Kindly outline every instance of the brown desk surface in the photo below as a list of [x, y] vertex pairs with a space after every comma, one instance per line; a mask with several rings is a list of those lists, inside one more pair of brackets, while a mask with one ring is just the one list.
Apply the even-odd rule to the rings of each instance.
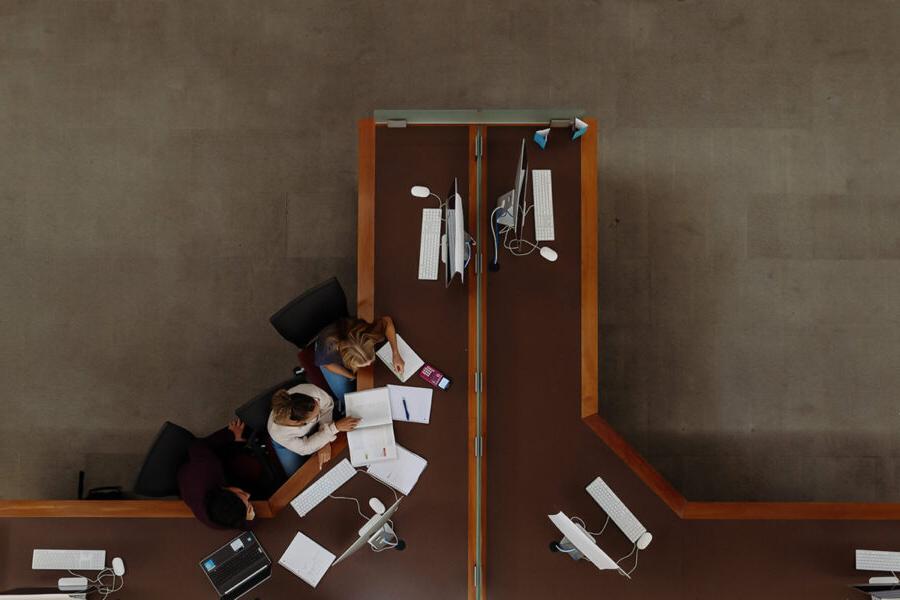
[[[544, 152], [529, 142], [529, 167], [552, 168], [556, 241], [548, 243], [560, 253], [556, 264], [535, 256], [515, 258], [502, 254], [500, 272], [487, 274], [487, 475], [486, 590], [492, 600], [535, 598], [649, 598], [708, 599], [722, 597], [746, 599], [774, 598], [850, 598], [847, 584], [867, 580], [868, 574], [853, 571], [854, 548], [895, 549], [900, 522], [772, 521], [682, 521], [633, 474], [581, 420], [579, 335], [580, 237], [578, 143], [569, 143], [555, 133]], [[559, 535], [546, 516], [561, 510], [570, 516], [580, 516], [597, 532], [606, 518], [583, 488], [596, 476], [602, 476], [655, 536], [649, 548], [641, 553], [633, 581], [550, 552], [547, 544]], [[521, 138], [531, 136], [533, 128], [491, 127], [487, 133], [487, 202], [511, 188]], [[630, 544], [612, 523], [598, 542], [615, 559], [630, 551]]]
[[[667, 597], [683, 600], [727, 597], [742, 600], [765, 598], [850, 598], [846, 585], [868, 577], [853, 570], [853, 548], [897, 550], [900, 523], [847, 521], [682, 521], [628, 469], [580, 419], [578, 357], [578, 212], [564, 210], [576, 178], [562, 175], [577, 167], [577, 143], [568, 144], [556, 134], [546, 152], [530, 146], [531, 167], [552, 167], [559, 262], [550, 265], [538, 257], [503, 258], [501, 271], [487, 278], [487, 520], [486, 549], [487, 599]], [[423, 200], [410, 198], [409, 186], [424, 183], [443, 196], [450, 177], [458, 174], [461, 188], [467, 190], [467, 132], [465, 127], [377, 130], [375, 313], [392, 315], [415, 349], [454, 379], [453, 391], [435, 394], [431, 426], [397, 423], [397, 441], [429, 459], [429, 466], [394, 520], [399, 533], [410, 545], [406, 551], [354, 557], [328, 573], [315, 591], [277, 566], [271, 580], [246, 597], [270, 600], [293, 598], [464, 598], [466, 594], [466, 449], [467, 311], [464, 287], [416, 281], [418, 231]], [[59, 573], [30, 571], [31, 549], [38, 547], [96, 547], [126, 558], [126, 587], [110, 599], [212, 598], [212, 591], [196, 564], [201, 557], [231, 537], [228, 532], [214, 531], [188, 519], [42, 519], [0, 519], [0, 588], [53, 584]], [[632, 581], [549, 552], [546, 544], [557, 535], [546, 515], [559, 510], [583, 517], [592, 528], [603, 524], [600, 511], [583, 489], [597, 474], [605, 478], [655, 536]], [[330, 499], [302, 520], [289, 507], [273, 519], [260, 520], [254, 530], [275, 561], [299, 528], [336, 554], [350, 543], [360, 522], [351, 502]], [[487, 132], [488, 199], [510, 188], [519, 139], [533, 128], [492, 128]], [[342, 495], [392, 497], [379, 483], [360, 474], [339, 491]], [[600, 543], [613, 557], [629, 550], [624, 536], [611, 524]], [[375, 384], [390, 383], [392, 376], [378, 366]]]

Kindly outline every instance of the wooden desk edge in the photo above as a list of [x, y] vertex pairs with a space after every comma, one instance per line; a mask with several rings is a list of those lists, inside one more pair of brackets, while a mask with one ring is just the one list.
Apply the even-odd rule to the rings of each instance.
[[[581, 159], [582, 281], [595, 282], [581, 289], [581, 414], [585, 423], [624, 461], [629, 468], [682, 519], [703, 519], [900, 520], [900, 503], [726, 502], [692, 502], [687, 500], [599, 415], [597, 269], [597, 119], [585, 118], [590, 128], [582, 139]], [[140, 518], [193, 518], [189, 509], [180, 499], [174, 500], [120, 500], [98, 501], [74, 500], [0, 500], [0, 518], [33, 517]], [[375, 121], [370, 118], [358, 121], [359, 152], [358, 227], [358, 284], [357, 315], [372, 320], [374, 313]], [[315, 461], [308, 461], [267, 501], [254, 502], [257, 515], [264, 518], [276, 516], [320, 472]], [[368, 369], [358, 377], [358, 386], [364, 390], [372, 386], [372, 371]], [[336, 458], [346, 447], [346, 437], [342, 435], [333, 445], [333, 454]]]

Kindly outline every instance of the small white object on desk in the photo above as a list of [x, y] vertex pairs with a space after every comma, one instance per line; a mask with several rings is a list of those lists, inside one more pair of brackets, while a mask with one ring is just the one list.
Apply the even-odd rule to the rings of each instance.
[[345, 458], [310, 485], [305, 488], [300, 494], [291, 501], [291, 505], [302, 518], [337, 489], [356, 475], [356, 471], [347, 459]]
[[83, 592], [87, 590], [88, 586], [88, 579], [83, 576], [76, 576], [72, 577], [63, 577], [58, 580], [58, 590], [66, 592]]
[[58, 549], [33, 549], [32, 570], [103, 570], [105, 566], [105, 560], [106, 554], [105, 550], [80, 550]]
[[900, 552], [892, 551], [883, 551], [860, 549], [855, 550], [855, 566], [857, 570], [866, 570], [892, 572], [900, 572]]
[[123, 559], [119, 557], [115, 557], [112, 561], [111, 565], [114, 575], [122, 577], [125, 573], [125, 568]]
[[438, 267], [440, 252], [441, 226], [441, 208], [423, 208], [422, 213], [422, 220], [419, 255], [418, 280], [438, 280]]
[[548, 170], [540, 170], [536, 169], [532, 172], [535, 232], [535, 238], [536, 242], [551, 241], [555, 239], [552, 188], [552, 172]]
[[429, 388], [393, 385], [389, 384], [387, 387], [389, 391], [392, 417], [394, 421], [401, 421], [428, 424], [430, 420], [430, 415], [432, 403], [433, 390]]
[[403, 339], [399, 334], [396, 336], [399, 353], [405, 364], [403, 374], [398, 374], [393, 367], [393, 352], [389, 342], [386, 342], [376, 353], [392, 373], [396, 375], [400, 381], [405, 382], [423, 366], [424, 362]]
[[395, 489], [404, 495], [409, 495], [427, 465], [427, 461], [421, 457], [397, 444], [397, 459], [375, 463], [367, 467], [367, 473]]
[[347, 433], [347, 439], [351, 463], [354, 467], [366, 465], [378, 461], [390, 460], [396, 458], [396, 447], [388, 388], [382, 387], [345, 394], [346, 416], [361, 419], [354, 430]]
[[315, 588], [335, 560], [335, 556], [317, 543], [299, 531], [278, 562], [283, 567], [310, 585]]
[[544, 246], [540, 248], [540, 255], [547, 260], [551, 262], [555, 262], [558, 258], [558, 253], [550, 247]]

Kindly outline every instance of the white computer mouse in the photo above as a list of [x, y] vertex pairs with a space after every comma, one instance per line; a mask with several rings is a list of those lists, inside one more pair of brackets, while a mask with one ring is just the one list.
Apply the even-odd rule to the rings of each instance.
[[545, 246], [540, 248], [540, 255], [547, 260], [551, 262], [555, 262], [558, 258], [558, 253], [550, 247]]
[[123, 576], [125, 573], [125, 566], [122, 558], [118, 557], [114, 557], [111, 564], [114, 574], [117, 576]]
[[411, 194], [416, 197], [423, 198], [427, 198], [430, 194], [430, 190], [428, 187], [416, 185], [411, 188]]
[[636, 545], [639, 550], [643, 550], [649, 545], [652, 540], [653, 535], [649, 532], [644, 532], [638, 539], [636, 542]]
[[369, 501], [369, 505], [376, 514], [383, 514], [386, 510], [384, 505], [378, 498], [372, 497]]

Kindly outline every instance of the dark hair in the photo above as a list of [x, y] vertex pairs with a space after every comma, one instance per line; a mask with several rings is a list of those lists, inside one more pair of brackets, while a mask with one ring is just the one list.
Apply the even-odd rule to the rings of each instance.
[[302, 420], [313, 411], [317, 404], [315, 399], [308, 395], [300, 393], [289, 393], [285, 390], [279, 390], [274, 393], [271, 404], [275, 417], [276, 421], [283, 421], [288, 419], [296, 421]]
[[246, 520], [247, 510], [245, 503], [233, 492], [224, 488], [220, 488], [209, 492], [206, 498], [206, 507], [209, 520], [216, 524], [227, 528], [238, 529], [242, 528]]

